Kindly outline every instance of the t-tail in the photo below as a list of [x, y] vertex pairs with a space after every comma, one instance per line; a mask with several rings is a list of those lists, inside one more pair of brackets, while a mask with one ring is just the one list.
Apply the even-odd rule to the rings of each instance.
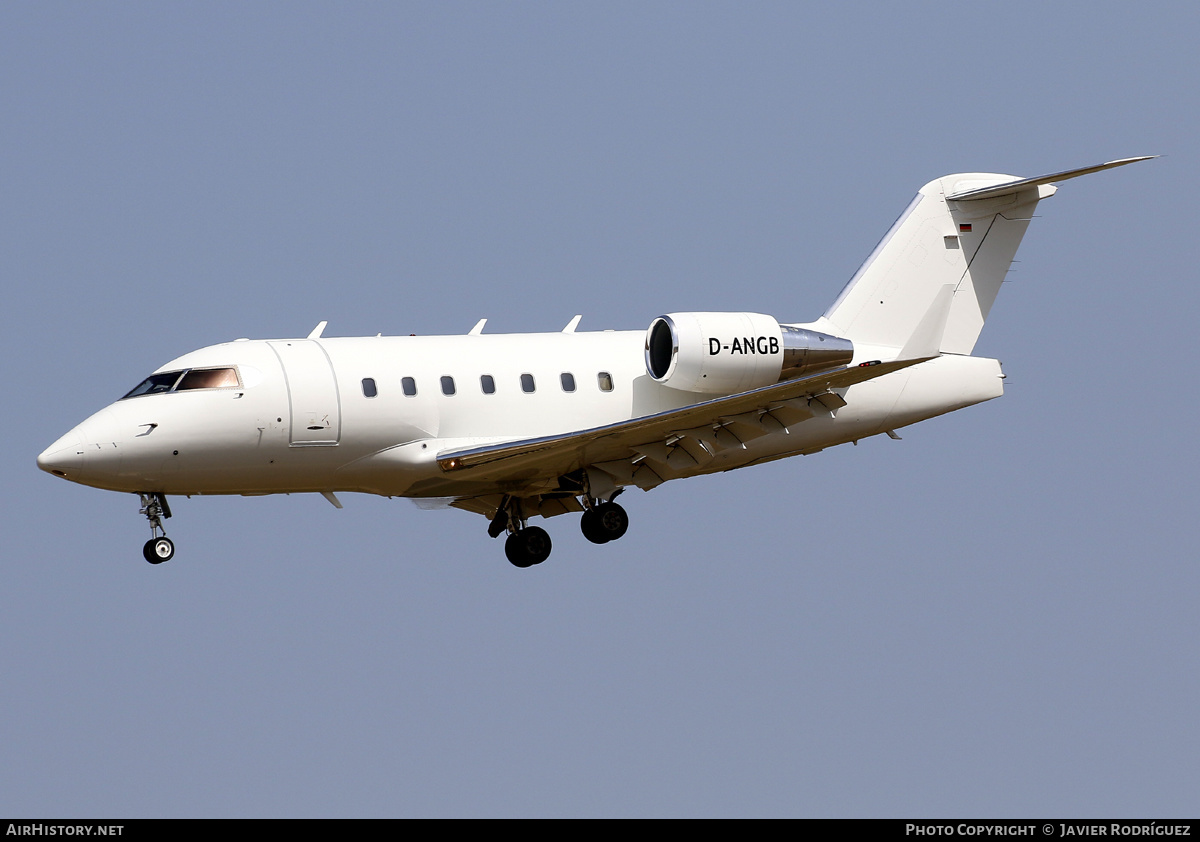
[[896, 359], [913, 359], [945, 353], [970, 355], [1039, 201], [1055, 194], [1053, 183], [1155, 157], [1145, 156], [1112, 161], [1094, 166], [1030, 178], [999, 174], [963, 173], [940, 177], [925, 185], [878, 244], [822, 318], [830, 332], [851, 339], [855, 345], [897, 349]]

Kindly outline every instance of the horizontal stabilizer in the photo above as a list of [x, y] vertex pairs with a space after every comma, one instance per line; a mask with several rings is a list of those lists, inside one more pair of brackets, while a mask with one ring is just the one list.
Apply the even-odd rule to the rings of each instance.
[[1141, 156], [1112, 161], [1092, 166], [1034, 177], [1015, 180], [996, 185], [955, 193], [944, 197], [949, 201], [967, 201], [988, 199], [1012, 194], [1021, 190], [1042, 185], [1055, 183], [1073, 178], [1154, 158], [1159, 156]]

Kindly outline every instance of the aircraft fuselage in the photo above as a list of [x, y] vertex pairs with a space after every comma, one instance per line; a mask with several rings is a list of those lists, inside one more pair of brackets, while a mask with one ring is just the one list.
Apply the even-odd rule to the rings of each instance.
[[[476, 493], [489, 482], [485, 469], [447, 476], [435, 463], [438, 452], [509, 440], [549, 436], [623, 421], [694, 404], [697, 395], [660, 385], [645, 373], [643, 331], [458, 336], [338, 338], [238, 341], [207, 347], [168, 362], [155, 373], [235, 369], [233, 385], [145, 394], [123, 398], [90, 417], [48, 448], [38, 460], [43, 468], [72, 481], [115, 491], [180, 495], [356, 491], [390, 496], [447, 497]], [[850, 387], [855, 399], [849, 406], [793, 428], [755, 438], [677, 476], [720, 471], [869, 436], [1002, 394], [998, 362], [970, 357], [947, 357]]]

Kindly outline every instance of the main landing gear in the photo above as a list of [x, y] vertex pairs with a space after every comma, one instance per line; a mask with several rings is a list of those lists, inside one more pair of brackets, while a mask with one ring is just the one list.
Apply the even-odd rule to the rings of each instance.
[[505, 555], [514, 566], [525, 568], [541, 563], [549, 557], [552, 547], [552, 543], [549, 535], [544, 529], [535, 526], [522, 528], [512, 532], [505, 541]]
[[539, 564], [549, 557], [552, 547], [552, 542], [548, 533], [539, 527], [529, 527], [520, 498], [506, 496], [489, 525], [488, 532], [491, 537], [497, 537], [505, 531], [509, 533], [505, 543], [505, 555], [515, 567], [525, 568]]
[[629, 525], [628, 515], [621, 506], [613, 502], [602, 502], [586, 509], [581, 519], [580, 525], [583, 536], [592, 543], [603, 544], [618, 539], [624, 535]]
[[[488, 529], [489, 535], [495, 538], [507, 530], [508, 536], [505, 542], [505, 555], [515, 567], [525, 568], [540, 564], [548, 558], [552, 549], [552, 542], [548, 533], [540, 527], [528, 526], [521, 499], [509, 496], [503, 501]], [[626, 511], [615, 502], [594, 500], [587, 494], [583, 494], [582, 500], [585, 509], [580, 524], [584, 536], [593, 543], [602, 544], [619, 539], [628, 530], [629, 520]]]
[[628, 530], [629, 520], [626, 511], [614, 501], [625, 489], [619, 488], [605, 501], [593, 497], [588, 477], [584, 472], [582, 479], [584, 493], [581, 499], [585, 510], [580, 523], [581, 530], [585, 538], [594, 544], [604, 544], [621, 538]]
[[139, 495], [142, 507], [138, 512], [148, 518], [153, 536], [143, 547], [143, 556], [150, 564], [159, 564], [169, 560], [173, 557], [175, 550], [173, 542], [167, 537], [161, 519], [171, 517], [171, 512], [165, 496], [160, 493], [143, 493]]

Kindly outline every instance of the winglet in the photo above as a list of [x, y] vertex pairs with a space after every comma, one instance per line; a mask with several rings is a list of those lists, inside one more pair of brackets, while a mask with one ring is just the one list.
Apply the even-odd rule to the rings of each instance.
[[327, 321], [323, 320], [313, 329], [307, 337], [307, 339], [317, 339], [321, 338], [322, 334], [328, 323]]
[[563, 328], [562, 333], [574, 333], [583, 316], [580, 314], [573, 317], [567, 325]]
[[478, 321], [468, 334], [474, 336], [481, 335], [485, 324], [486, 324], [488, 318], [483, 318]]
[[1023, 189], [1054, 183], [1105, 170], [1159, 157], [1153, 155], [1120, 159], [1092, 166], [1045, 175], [1006, 182], [996, 185], [954, 193], [945, 197], [949, 201], [967, 201], [989, 199], [1011, 194]]

